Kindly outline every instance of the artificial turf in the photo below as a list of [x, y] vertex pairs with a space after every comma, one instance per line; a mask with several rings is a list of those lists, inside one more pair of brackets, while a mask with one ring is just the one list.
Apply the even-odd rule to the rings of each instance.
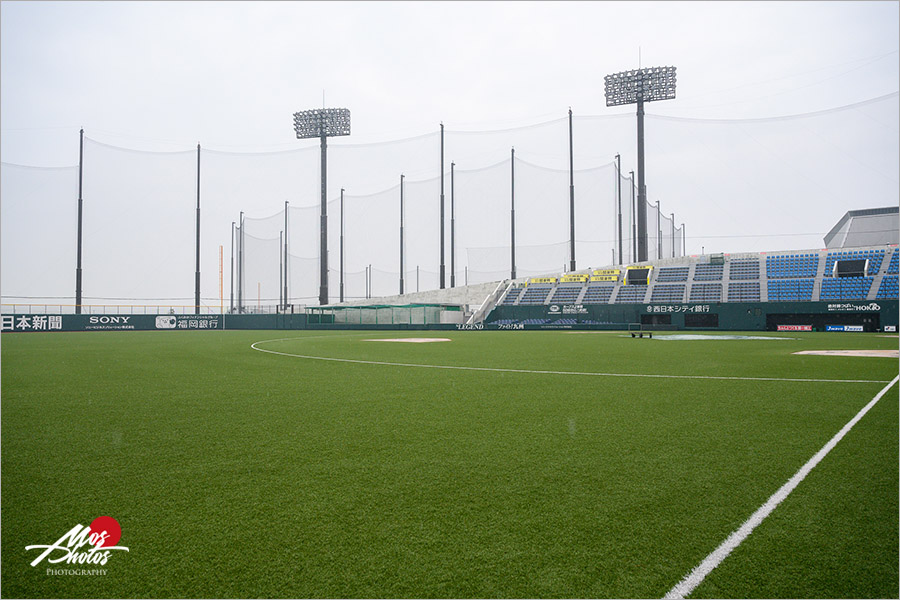
[[[302, 332], [250, 331], [4, 334], [2, 338], [2, 573], [2, 597], [661, 597], [759, 507], [897, 374], [897, 359], [794, 356], [799, 349], [897, 349], [897, 338], [868, 334], [765, 334], [790, 339], [677, 341], [632, 339], [617, 332]], [[897, 597], [898, 588], [898, 391], [895, 385], [768, 519], [695, 590], [695, 597]], [[124, 551], [111, 555], [104, 576], [50, 575], [27, 545], [54, 543], [63, 533], [100, 515], [114, 516], [121, 525]], [[488, 369], [443, 369], [317, 360], [288, 355]], [[450, 337], [450, 342], [411, 344], [372, 342], [373, 337]], [[703, 376], [716, 379], [597, 376], [588, 373]], [[257, 346], [287, 355], [259, 353], [250, 344], [280, 338]], [[783, 378], [871, 382], [787, 381]]]

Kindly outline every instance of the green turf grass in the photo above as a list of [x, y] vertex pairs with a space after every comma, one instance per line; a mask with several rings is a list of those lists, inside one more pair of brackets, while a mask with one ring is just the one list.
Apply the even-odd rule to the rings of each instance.
[[[247, 332], [4, 333], [2, 342], [2, 595], [15, 597], [661, 597], [781, 486], [882, 388], [885, 384], [636, 378], [435, 369], [319, 361], [256, 352], [251, 342], [292, 337], [260, 346], [286, 353], [361, 360], [533, 370], [750, 377], [889, 380], [898, 374], [896, 359], [794, 356], [799, 349], [897, 348], [897, 339], [865, 334], [777, 334], [783, 341], [688, 341], [634, 340], [616, 333], [515, 332]], [[696, 596], [889, 597], [898, 594], [898, 394], [895, 386], [793, 493], [696, 591]], [[52, 576], [28, 564], [38, 555], [24, 546], [52, 543], [73, 526], [106, 514], [119, 520], [129, 552], [112, 555], [105, 576]], [[451, 337], [451, 342], [424, 344], [378, 343], [368, 338]]]

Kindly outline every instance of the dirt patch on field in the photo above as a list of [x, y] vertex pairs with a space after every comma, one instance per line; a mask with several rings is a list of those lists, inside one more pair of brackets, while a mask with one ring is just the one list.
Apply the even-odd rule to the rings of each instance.
[[419, 343], [446, 342], [452, 341], [448, 338], [386, 338], [382, 339], [367, 339], [362, 341], [389, 342]]

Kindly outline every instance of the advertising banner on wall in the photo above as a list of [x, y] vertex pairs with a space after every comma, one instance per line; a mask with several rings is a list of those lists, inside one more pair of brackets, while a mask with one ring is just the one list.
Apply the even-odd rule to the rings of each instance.
[[826, 325], [826, 331], [833, 331], [856, 332], [863, 332], [865, 328], [861, 325]]
[[73, 331], [104, 331], [153, 330], [203, 330], [224, 328], [224, 319], [222, 315], [58, 315], [36, 314], [5, 314], [0, 317], [0, 330], [20, 332]]

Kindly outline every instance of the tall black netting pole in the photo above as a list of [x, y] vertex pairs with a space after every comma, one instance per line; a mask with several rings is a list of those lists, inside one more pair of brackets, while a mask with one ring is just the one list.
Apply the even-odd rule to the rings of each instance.
[[671, 242], [672, 258], [676, 257], [676, 243], [675, 239], [676, 231], [674, 216], [674, 213], [671, 213]]
[[234, 267], [235, 259], [234, 261], [235, 249], [235, 222], [232, 222], [231, 239], [231, 255], [230, 278], [230, 313], [234, 313], [234, 284], [235, 272]]
[[622, 230], [622, 205], [621, 182], [621, 158], [619, 154], [616, 154], [616, 180], [617, 202], [617, 232], [618, 250], [619, 264], [623, 264], [622, 251], [623, 253]]
[[283, 264], [282, 251], [284, 240], [284, 232], [280, 230], [279, 235], [279, 305], [279, 310], [275, 311], [278, 312], [285, 305], [282, 286], [283, 286], [283, 278], [284, 274], [283, 269]]
[[513, 147], [511, 150], [511, 208], [510, 212], [511, 226], [510, 244], [511, 252], [511, 279], [516, 279], [516, 271], [515, 218], [515, 152]]
[[400, 216], [399, 239], [400, 252], [399, 275], [399, 294], [404, 295], [404, 272], [405, 268], [404, 261], [404, 181], [404, 175], [401, 173], [400, 180]]
[[196, 258], [195, 281], [195, 314], [200, 314], [200, 219], [201, 215], [200, 202], [201, 150], [201, 146], [198, 142], [197, 149], [197, 173], [196, 206]]
[[81, 314], [82, 310], [82, 230], [83, 208], [82, 183], [83, 185], [83, 147], [84, 131], [82, 127], [79, 137], [79, 159], [77, 225], [77, 244], [76, 267], [75, 311], [76, 314]]
[[657, 233], [657, 258], [662, 260], [663, 256], [662, 231], [661, 222], [660, 202], [658, 199], [656, 204], [657, 214], [656, 225]]
[[574, 165], [573, 142], [573, 114], [570, 107], [568, 113], [569, 121], [569, 151], [570, 167], [569, 172], [570, 176], [569, 201], [570, 231], [570, 258], [569, 271], [576, 271], [575, 241], [575, 202], [574, 179]]
[[283, 287], [284, 285], [283, 294], [285, 307], [290, 306], [289, 293], [289, 263], [288, 265], [289, 257], [289, 202], [285, 200], [285, 213], [284, 236], [284, 246], [283, 250], [284, 254], [284, 261], [283, 266], [284, 272]]
[[444, 179], [444, 126], [441, 122], [440, 151], [440, 252], [439, 275], [439, 285], [440, 289], [445, 289], [445, 223], [444, 216], [445, 212]]
[[455, 163], [451, 161], [451, 214], [450, 237], [450, 288], [455, 287], [455, 203], [454, 176]]
[[244, 256], [244, 249], [245, 227], [243, 215], [243, 211], [241, 211], [239, 219], [240, 227], [239, 225], [240, 232], [238, 240], [238, 313], [243, 313]]
[[630, 171], [631, 189], [631, 213], [632, 235], [632, 261], [637, 262], [637, 236], [636, 213], [635, 182], [634, 184], [634, 171]]

